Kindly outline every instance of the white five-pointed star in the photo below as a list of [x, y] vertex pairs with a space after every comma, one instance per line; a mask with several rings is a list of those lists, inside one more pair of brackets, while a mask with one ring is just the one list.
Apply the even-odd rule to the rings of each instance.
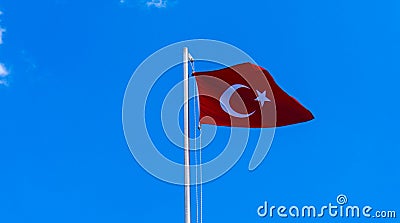
[[264, 104], [264, 102], [268, 101], [266, 102], [268, 102], [272, 101], [270, 99], [266, 97], [266, 91], [264, 91], [261, 93], [260, 91], [256, 90], [257, 92], [257, 98], [255, 100], [260, 102], [262, 108]]

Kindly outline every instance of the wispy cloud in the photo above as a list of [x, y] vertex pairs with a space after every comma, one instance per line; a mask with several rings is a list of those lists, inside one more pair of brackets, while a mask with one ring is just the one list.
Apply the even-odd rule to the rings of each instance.
[[0, 27], [0, 45], [3, 44], [3, 34], [6, 30]]
[[147, 2], [146, 1], [146, 5], [149, 7], [164, 8], [167, 6], [167, 0], [152, 0]]
[[[4, 43], [3, 42], [3, 38], [1, 37], [3, 37], [3, 33], [7, 30], [3, 29], [0, 25], [0, 44]], [[2, 13], [4, 12], [0, 11], [0, 15], [4, 14]]]
[[0, 63], [0, 78], [2, 78], [6, 77], [9, 73], [7, 69], [5, 68], [4, 64]]
[[[0, 85], [7, 85], [5, 86], [9, 85], [7, 83], [6, 77], [9, 75], [9, 71], [8, 71], [3, 63], [0, 63]], [[0, 27], [0, 45], [3, 44], [3, 34], [6, 30], [4, 28]], [[0, 15], [4, 14], [2, 13], [4, 12], [0, 11]]]
[[9, 72], [4, 65], [5, 64], [1, 64], [0, 62], [0, 85], [3, 85], [8, 86], [8, 84], [6, 78], [8, 76]]
[[8, 86], [9, 86], [7, 81], [3, 80], [0, 80], [0, 87], [1, 85]]

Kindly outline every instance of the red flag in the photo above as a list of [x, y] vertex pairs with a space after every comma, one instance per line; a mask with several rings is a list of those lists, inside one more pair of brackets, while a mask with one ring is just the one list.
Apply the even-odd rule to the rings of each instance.
[[297, 100], [290, 96], [278, 86], [268, 71], [261, 67], [250, 63], [244, 63], [219, 70], [204, 72], [195, 72], [194, 74], [198, 86], [200, 109], [200, 123], [205, 124], [211, 124], [221, 126], [247, 127], [254, 128], [261, 128], [276, 127], [299, 123], [311, 120], [314, 118], [311, 112], [301, 105]]

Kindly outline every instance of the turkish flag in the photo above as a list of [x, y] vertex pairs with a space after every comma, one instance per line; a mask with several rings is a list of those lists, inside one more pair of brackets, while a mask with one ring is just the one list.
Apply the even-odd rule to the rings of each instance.
[[263, 128], [276, 127], [299, 123], [308, 121], [314, 118], [311, 112], [301, 105], [297, 100], [290, 96], [278, 86], [268, 71], [261, 67], [250, 63], [244, 63], [219, 70], [203, 72], [195, 72], [194, 75], [198, 86], [200, 109], [200, 123], [222, 126], [247, 127], [254, 128]]

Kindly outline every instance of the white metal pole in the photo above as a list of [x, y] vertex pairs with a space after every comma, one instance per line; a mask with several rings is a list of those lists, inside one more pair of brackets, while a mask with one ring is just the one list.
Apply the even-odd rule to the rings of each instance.
[[184, 166], [185, 200], [185, 223], [191, 223], [190, 198], [190, 165], [189, 144], [189, 108], [188, 104], [189, 88], [188, 84], [189, 68], [188, 59], [189, 61], [189, 55], [188, 48], [184, 46], [183, 51], [183, 56], [184, 90]]

